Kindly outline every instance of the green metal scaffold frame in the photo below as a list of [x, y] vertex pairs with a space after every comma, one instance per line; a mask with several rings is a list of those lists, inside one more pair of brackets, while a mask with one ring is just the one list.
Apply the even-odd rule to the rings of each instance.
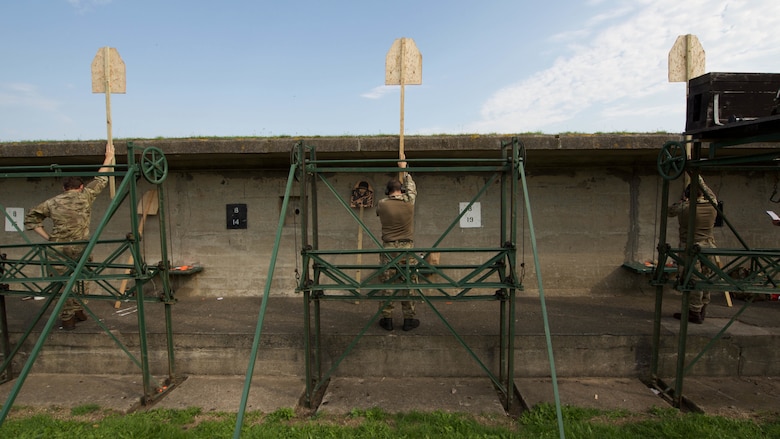
[[[552, 347], [525, 172], [525, 149], [517, 138], [501, 144], [500, 156], [495, 158], [459, 159], [405, 158], [413, 174], [437, 173], [484, 174], [485, 185], [475, 193], [465, 209], [450, 222], [437, 240], [430, 247], [384, 250], [380, 239], [366, 226], [329, 180], [334, 175], [364, 173], [396, 174], [408, 169], [398, 167], [398, 159], [354, 159], [322, 160], [317, 158], [315, 148], [299, 142], [292, 151], [289, 175], [252, 350], [234, 436], [239, 438], [249, 393], [285, 215], [292, 195], [293, 181], [299, 181], [302, 274], [298, 280], [297, 291], [304, 294], [304, 344], [306, 387], [303, 402], [313, 409], [334, 372], [380, 315], [379, 310], [371, 316], [340, 357], [324, 372], [320, 307], [321, 301], [383, 301], [398, 300], [402, 291], [414, 292], [402, 299], [423, 302], [428, 306], [489, 377], [501, 396], [507, 412], [518, 402], [514, 383], [516, 292], [524, 288], [517, 258], [519, 205], [522, 196], [532, 245], [560, 434], [564, 434]], [[436, 307], [435, 303], [474, 301], [499, 301], [500, 348], [497, 373], [477, 355]], [[472, 206], [495, 184], [500, 185], [500, 230], [495, 247], [479, 248], [443, 247], [442, 243]], [[329, 194], [334, 196], [326, 201], [340, 205], [359, 226], [376, 248], [367, 249], [320, 249], [318, 204]], [[380, 253], [389, 256], [386, 265], [345, 263], [350, 256], [362, 255], [378, 262]], [[458, 260], [457, 256], [470, 255], [460, 260], [478, 261], [473, 263], [432, 264], [426, 256], [436, 251], [445, 259]], [[396, 274], [385, 283], [379, 277], [387, 270], [394, 270]], [[356, 272], [370, 273], [366, 277], [355, 276]], [[325, 187], [325, 196], [320, 193], [320, 185]], [[417, 264], [405, 264], [405, 260], [414, 260]], [[418, 284], [411, 282], [416, 276]]]
[[[694, 227], [689, 227], [685, 248], [668, 244], [666, 235], [668, 220], [669, 184], [687, 171], [691, 177], [691, 194], [699, 185], [699, 176], [702, 171], [767, 171], [780, 172], [780, 115], [735, 123], [689, 132], [692, 156], [688, 160], [685, 149], [686, 142], [667, 142], [660, 151], [657, 164], [659, 172], [663, 179], [657, 263], [651, 282], [656, 288], [656, 295], [650, 379], [661, 395], [676, 407], [683, 408], [686, 402], [683, 391], [684, 378], [692, 368], [746, 310], [753, 301], [748, 300], [737, 310], [723, 327], [690, 361], [686, 362], [687, 318], [680, 318], [674, 386], [666, 384], [659, 375], [659, 357], [663, 294], [664, 285], [670, 284], [682, 293], [681, 316], [687, 316], [690, 292], [697, 291], [766, 294], [775, 294], [780, 283], [780, 249], [752, 247], [738, 232], [735, 226], [713, 200], [708, 200], [717, 210], [725, 225], [739, 244], [740, 248], [703, 248], [694, 244]], [[738, 154], [733, 149], [730, 155], [727, 148], [751, 143], [777, 144], [777, 148], [767, 148], [768, 152], [757, 154]], [[663, 268], [672, 260], [680, 269], [676, 279], [670, 279]], [[696, 203], [691, 203], [689, 224], [695, 224]], [[729, 274], [741, 267], [747, 275], [743, 277], [733, 277]], [[707, 274], [698, 266], [708, 267]], [[721, 265], [715, 262], [716, 255], [721, 261]]]
[[[5, 382], [13, 379], [12, 362], [25, 342], [32, 341], [33, 330], [41, 321], [45, 323], [0, 413], [0, 426], [6, 418], [22, 386], [52, 330], [67, 299], [72, 298], [82, 303], [86, 312], [142, 372], [144, 393], [140, 403], [148, 404], [160, 398], [178, 384], [175, 371], [172, 319], [173, 292], [170, 287], [163, 186], [168, 170], [167, 160], [161, 150], [150, 146], [140, 151], [140, 163], [136, 163], [136, 153], [140, 150], [131, 143], [127, 144], [127, 165], [115, 164], [111, 172], [98, 174], [94, 166], [62, 165], [19, 167], [0, 167], [0, 178], [59, 178], [67, 176], [92, 177], [99, 175], [122, 178], [115, 194], [89, 241], [69, 242], [86, 247], [79, 261], [69, 259], [58, 248], [62, 243], [33, 243], [17, 225], [17, 231], [27, 243], [0, 246], [0, 328], [2, 332], [0, 378]], [[162, 262], [152, 266], [147, 265], [140, 243], [139, 219], [135, 209], [138, 204], [137, 181], [141, 174], [156, 187], [158, 202], [159, 239]], [[119, 301], [134, 300], [137, 307], [139, 347], [136, 355], [83, 303], [83, 299]], [[167, 341], [168, 377], [160, 384], [150, 372], [144, 302], [162, 303], [164, 307]], [[13, 348], [10, 341], [5, 300], [6, 296], [43, 296], [45, 302]], [[119, 213], [120, 204], [129, 199], [131, 232], [123, 239], [104, 239], [104, 233], [111, 220]], [[144, 285], [157, 277], [161, 279], [162, 291], [158, 297], [144, 296]], [[72, 291], [83, 292], [83, 283], [88, 281], [100, 288], [103, 294], [77, 294]], [[91, 261], [90, 256], [98, 245], [109, 255], [102, 261]], [[134, 281], [134, 286], [123, 293], [111, 282]], [[64, 267], [62, 275], [55, 271], [54, 266]], [[7, 217], [5, 206], [0, 207]]]

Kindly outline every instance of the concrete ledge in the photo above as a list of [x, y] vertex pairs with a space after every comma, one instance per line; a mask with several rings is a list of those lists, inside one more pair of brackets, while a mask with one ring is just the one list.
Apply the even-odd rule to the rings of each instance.
[[427, 412], [433, 409], [445, 412], [454, 412], [498, 415], [502, 416], [506, 414], [497, 392], [488, 378], [448, 378], [444, 377], [406, 378], [350, 378], [344, 377], [331, 380], [317, 411], [325, 413], [340, 415], [348, 414], [355, 409], [369, 409], [377, 407], [391, 413], [415, 411]]
[[[498, 416], [505, 415], [499, 397], [487, 378], [345, 378], [332, 379], [317, 411], [333, 414], [346, 414], [355, 409], [380, 408], [386, 412], [433, 411], [456, 412]], [[133, 376], [93, 374], [86, 377], [75, 377], [69, 374], [31, 374], [24, 383], [14, 403], [14, 408], [65, 409], [91, 404], [122, 413], [128, 413], [140, 408], [138, 402], [142, 394], [142, 383]], [[780, 412], [780, 382], [776, 376], [744, 376], [740, 377], [692, 377], [686, 380], [684, 394], [692, 404], [706, 414], [737, 418], [746, 418]], [[646, 413], [655, 407], [669, 407], [666, 402], [636, 378], [577, 377], [557, 379], [560, 404], [580, 407]], [[151, 408], [185, 409], [198, 406], [205, 412], [238, 412], [245, 383], [244, 376], [210, 376], [191, 376], [155, 403]], [[251, 384], [246, 407], [247, 412], [270, 413], [283, 408], [296, 408], [306, 386], [301, 379], [270, 376], [255, 376]], [[522, 378], [516, 380], [516, 386], [527, 407], [556, 403], [550, 378]], [[15, 382], [0, 384], [0, 401], [5, 402]]]
[[[566, 297], [546, 299], [556, 371], [559, 377], [647, 377], [650, 367], [654, 298], [649, 296], [596, 298]], [[173, 306], [173, 324], [177, 373], [183, 375], [245, 375], [261, 302], [259, 298], [200, 299], [183, 299]], [[420, 304], [417, 311], [423, 325], [411, 332], [387, 332], [375, 325], [371, 327], [339, 366], [333, 376], [352, 377], [481, 377], [484, 372], [431, 310]], [[780, 303], [760, 302], [751, 306], [701, 358], [690, 374], [704, 376], [780, 375]], [[139, 369], [92, 320], [78, 324], [76, 331], [54, 330], [45, 344], [33, 369], [37, 373], [90, 373], [94, 371], [121, 374], [141, 373]], [[304, 377], [303, 306], [301, 298], [271, 298], [264, 321], [255, 371], [265, 376]], [[494, 302], [458, 302], [438, 305], [438, 310], [464, 341], [490, 370], [498, 369], [498, 304]], [[523, 297], [518, 300], [515, 369], [517, 377], [544, 377], [550, 374], [547, 346], [538, 298]], [[322, 306], [322, 341], [324, 369], [337, 361], [376, 310], [375, 302], [323, 302]], [[687, 354], [691, 360], [706, 346], [737, 309], [715, 301], [708, 309], [708, 318], [703, 325], [689, 325]], [[154, 374], [167, 373], [167, 355], [162, 305], [146, 305], [150, 364]], [[670, 317], [680, 303], [672, 294], [665, 301], [659, 364], [661, 374], [675, 375], [679, 322]], [[112, 302], [90, 301], [92, 309], [137, 356], [137, 316], [117, 314]], [[9, 298], [8, 303], [11, 341], [15, 341], [41, 302]], [[19, 371], [38, 336], [34, 333], [13, 367]], [[414, 369], [400, 366], [414, 364]]]
[[[141, 148], [152, 146], [159, 148], [164, 152], [172, 170], [257, 169], [288, 168], [290, 164], [290, 150], [300, 141], [316, 147], [320, 158], [343, 158], [346, 152], [351, 159], [395, 158], [398, 152], [398, 136], [343, 136], [339, 137], [278, 137], [150, 139], [114, 139], [118, 160], [122, 164], [128, 141]], [[544, 135], [527, 133], [516, 135], [526, 148], [530, 168], [569, 165], [613, 166], [629, 164], [654, 164], [665, 141], [681, 139], [679, 133], [637, 134], [576, 134]], [[0, 156], [5, 166], [95, 163], [95, 157], [102, 157], [105, 144], [104, 140], [89, 141], [35, 142], [0, 142]], [[404, 136], [405, 150], [409, 158], [434, 158], [441, 157], [470, 159], [487, 153], [493, 155], [499, 151], [501, 143], [511, 141], [513, 135], [439, 135], [435, 136]]]

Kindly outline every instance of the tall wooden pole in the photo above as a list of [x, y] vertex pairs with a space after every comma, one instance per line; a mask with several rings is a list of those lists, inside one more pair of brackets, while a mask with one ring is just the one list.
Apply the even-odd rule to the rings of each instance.
[[[106, 46], [103, 49], [105, 84], [106, 115], [107, 135], [107, 148], [113, 147], [112, 130], [111, 105], [111, 82], [110, 47]], [[109, 183], [110, 197], [113, 198], [116, 192], [115, 177], [111, 176], [109, 179]], [[114, 157], [111, 162], [112, 167], [116, 162]]]
[[[405, 147], [404, 142], [405, 120], [405, 85], [410, 84], [421, 84], [422, 80], [422, 57], [413, 40], [409, 38], [401, 38], [395, 40], [388, 53], [386, 59], [386, 85], [400, 85], [400, 130], [399, 153], [399, 161], [405, 160]], [[403, 180], [403, 171], [399, 175], [399, 180]]]
[[[404, 123], [405, 115], [404, 111], [405, 91], [405, 52], [406, 40], [405, 38], [401, 40], [400, 55], [401, 60], [400, 67], [401, 68], [400, 75], [400, 131], [399, 154], [399, 161], [405, 159], [404, 144]], [[403, 172], [399, 172], [399, 181], [403, 182]]]
[[[107, 148], [113, 147], [113, 142], [111, 108], [111, 93], [126, 93], [125, 65], [116, 49], [107, 46], [99, 48], [91, 64], [92, 82], [92, 93], [105, 93], [106, 111]], [[111, 198], [115, 196], [115, 178], [112, 174], [109, 178]], [[115, 158], [111, 163], [112, 166], [116, 164]]]
[[[686, 86], [686, 91], [685, 95], [687, 103], [689, 96], [689, 80], [704, 74], [705, 68], [705, 53], [697, 37], [691, 34], [678, 36], [675, 42], [669, 53], [668, 60], [668, 78], [669, 82], [685, 82]], [[685, 144], [686, 158], [690, 160], [691, 154], [691, 136], [684, 136]], [[688, 175], [686, 173], [684, 182], [686, 185], [690, 183]]]

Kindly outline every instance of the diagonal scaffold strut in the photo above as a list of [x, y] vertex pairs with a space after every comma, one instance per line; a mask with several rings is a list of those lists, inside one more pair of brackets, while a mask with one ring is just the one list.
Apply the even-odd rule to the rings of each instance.
[[[0, 329], [2, 333], [0, 375], [5, 383], [13, 378], [12, 362], [28, 339], [34, 345], [18, 376], [0, 413], [0, 425], [4, 421], [52, 330], [67, 299], [72, 298], [80, 302], [88, 314], [141, 371], [144, 391], [140, 403], [145, 405], [155, 401], [174, 388], [180, 381], [176, 378], [172, 322], [172, 306], [175, 302], [169, 279], [169, 268], [166, 233], [163, 183], [168, 173], [167, 162], [161, 150], [151, 146], [141, 150], [130, 142], [127, 146], [127, 164], [115, 164], [111, 172], [98, 174], [122, 178], [120, 183], [103, 216], [89, 240], [64, 243], [74, 245], [83, 245], [85, 249], [79, 261], [71, 260], [58, 249], [63, 243], [33, 243], [13, 220], [18, 234], [25, 243], [0, 245]], [[159, 242], [162, 261], [154, 265], [147, 265], [140, 243], [139, 220], [135, 210], [138, 204], [137, 181], [141, 175], [156, 187], [158, 204]], [[138, 346], [134, 352], [84, 304], [85, 299], [94, 300], [125, 301], [134, 300], [137, 308]], [[149, 360], [148, 345], [144, 306], [146, 302], [163, 304], [166, 324], [168, 375], [161, 384], [152, 376]], [[10, 341], [5, 296], [43, 296], [45, 301], [34, 318], [13, 346]], [[66, 176], [93, 177], [98, 175], [93, 166], [75, 165], [52, 165], [23, 167], [0, 167], [0, 178], [58, 178]], [[123, 203], [130, 207], [131, 232], [122, 239], [105, 238], [106, 230], [112, 219], [119, 215]], [[159, 276], [163, 291], [156, 297], [144, 296], [144, 286]], [[100, 288], [101, 294], [75, 294], [84, 292], [83, 283], [88, 281]], [[133, 281], [135, 286], [123, 292], [115, 286], [117, 282]], [[97, 247], [107, 255], [103, 260], [93, 261], [91, 256]], [[32, 339], [34, 328], [41, 322], [45, 323], [36, 341]], [[6, 206], [0, 206], [6, 217]], [[137, 152], [140, 156], [140, 162], [135, 161]], [[53, 268], [60, 267], [61, 274]]]
[[[353, 350], [366, 332], [378, 319], [380, 310], [373, 314], [339, 357], [324, 373], [320, 303], [324, 301], [372, 301], [376, 303], [398, 300], [400, 291], [410, 290], [413, 294], [402, 298], [421, 302], [428, 306], [489, 378], [501, 396], [506, 411], [519, 403], [514, 383], [516, 292], [523, 289], [522, 275], [517, 258], [519, 212], [523, 200], [532, 245], [560, 434], [564, 434], [551, 339], [525, 172], [525, 149], [517, 138], [501, 144], [500, 154], [495, 158], [456, 159], [405, 158], [415, 174], [475, 174], [484, 176], [485, 184], [474, 193], [464, 209], [452, 219], [430, 247], [384, 250], [380, 240], [351, 208], [331, 182], [332, 175], [362, 173], [399, 174], [398, 159], [355, 159], [319, 160], [314, 147], [298, 142], [292, 151], [289, 175], [248, 367], [233, 438], [240, 437], [260, 339], [285, 217], [293, 191], [293, 181], [299, 182], [301, 254], [303, 268], [296, 290], [304, 295], [304, 345], [306, 386], [303, 402], [311, 408], [316, 405], [316, 395], [321, 394], [339, 365]], [[447, 302], [499, 301], [499, 350], [498, 371], [482, 360], [438, 309], [436, 303]], [[472, 205], [496, 185], [500, 186], [499, 232], [494, 246], [477, 248], [447, 247], [443, 244]], [[324, 202], [339, 204], [376, 248], [323, 249], [320, 245], [320, 222], [318, 204]], [[364, 264], [344, 263], [351, 256], [368, 256], [378, 262], [380, 254], [388, 255], [388, 263]], [[428, 256], [436, 252], [454, 263], [432, 263]], [[381, 282], [380, 274], [391, 269], [396, 273], [387, 282]], [[366, 276], [355, 276], [355, 272], [370, 273]], [[402, 263], [411, 258], [416, 264]], [[390, 291], [390, 296], [382, 295], [382, 291]]]
[[[687, 355], [688, 318], [681, 318], [677, 335], [677, 353], [673, 383], [666, 383], [659, 373], [662, 311], [664, 285], [669, 285], [681, 293], [680, 313], [687, 317], [690, 292], [701, 291], [766, 295], [775, 294], [780, 283], [780, 249], [758, 247], [742, 236], [723, 210], [714, 200], [707, 198], [723, 221], [724, 229], [738, 246], [732, 247], [704, 248], [694, 244], [693, 227], [689, 228], [684, 246], [670, 244], [667, 239], [668, 207], [670, 203], [670, 182], [678, 178], [686, 171], [690, 175], [691, 193], [698, 189], [700, 175], [704, 171], [757, 172], [780, 172], [780, 115], [702, 129], [686, 133], [690, 140], [666, 142], [659, 153], [657, 167], [663, 181], [662, 190], [657, 263], [651, 283], [656, 288], [650, 375], [650, 384], [657, 388], [662, 396], [675, 407], [683, 408], [687, 402], [683, 393], [684, 378], [703, 357], [750, 306], [753, 300], [747, 300], [728, 320], [700, 351], [691, 357]], [[766, 152], [746, 154], [728, 148], [752, 143], [762, 143]], [[690, 204], [688, 224], [695, 224], [697, 202]], [[680, 268], [672, 279], [663, 268], [672, 263]], [[690, 158], [686, 153], [686, 147], [690, 147]]]

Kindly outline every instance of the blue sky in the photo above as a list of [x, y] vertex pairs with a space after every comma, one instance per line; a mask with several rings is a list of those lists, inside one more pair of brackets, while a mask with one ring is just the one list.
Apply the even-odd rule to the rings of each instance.
[[200, 1], [196, 0], [20, 0], [0, 4], [0, 141], [106, 139], [106, 95], [91, 93], [91, 63], [101, 46], [116, 47], [126, 65], [127, 93], [110, 96], [114, 139], [207, 136], [281, 136], [397, 135], [400, 130], [400, 86], [384, 86], [385, 57], [395, 38], [412, 38], [423, 56], [422, 85], [405, 86], [405, 135], [510, 133], [683, 132], [685, 123], [685, 84], [667, 82], [668, 54], [678, 35], [695, 34], [706, 51], [706, 72], [780, 72], [780, 2], [776, 0], [610, 0], [529, 2], [518, 0], [399, 0], [392, 2], [361, 0]]

